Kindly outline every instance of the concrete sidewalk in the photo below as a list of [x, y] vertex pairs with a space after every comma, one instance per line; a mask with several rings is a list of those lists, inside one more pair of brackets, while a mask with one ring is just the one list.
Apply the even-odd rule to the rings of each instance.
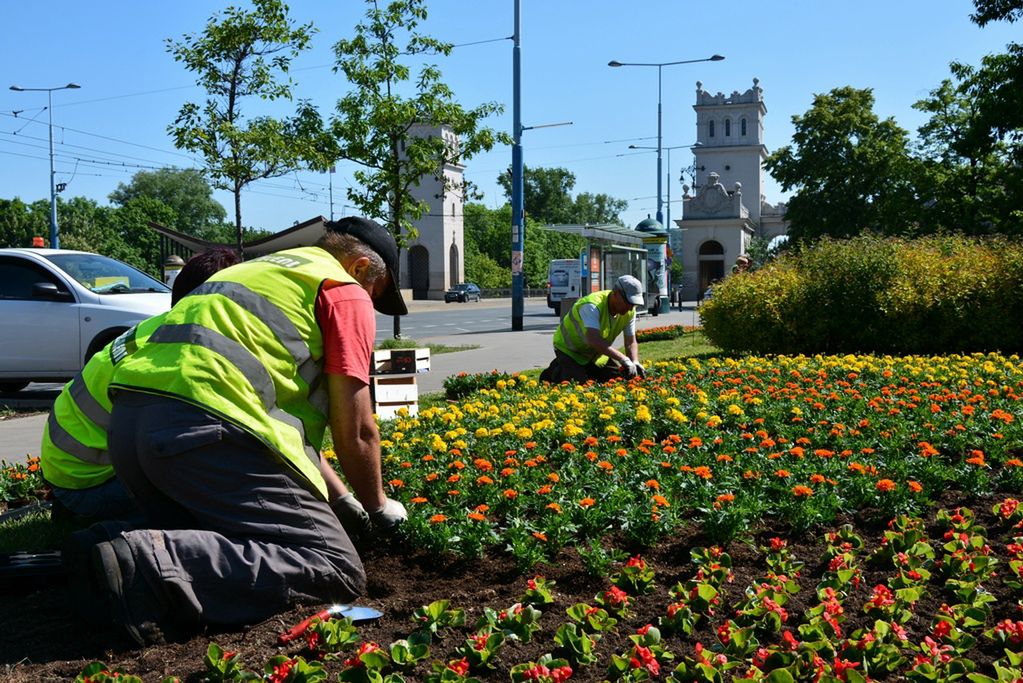
[[[510, 299], [485, 299], [478, 305], [488, 308], [505, 308], [509, 313], [509, 329], [505, 331], [454, 335], [423, 338], [416, 341], [454, 346], [479, 345], [478, 349], [431, 355], [431, 372], [421, 373], [416, 379], [420, 394], [442, 391], [445, 378], [462, 372], [471, 373], [489, 372], [496, 369], [501, 372], [516, 372], [546, 367], [553, 357], [552, 338], [558, 320], [555, 316], [527, 319], [524, 330], [513, 332], [510, 328]], [[9, 463], [22, 462], [30, 455], [38, 455], [44, 426], [48, 413], [0, 420], [0, 459]], [[637, 323], [638, 329], [680, 324], [694, 326], [698, 319], [695, 302], [686, 302], [681, 311], [675, 309], [666, 314], [641, 316]], [[409, 308], [416, 311], [436, 310], [444, 306], [443, 302], [411, 302]]]

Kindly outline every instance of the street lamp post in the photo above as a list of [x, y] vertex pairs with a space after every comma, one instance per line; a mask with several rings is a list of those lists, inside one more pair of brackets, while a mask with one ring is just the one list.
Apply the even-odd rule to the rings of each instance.
[[[667, 175], [668, 179], [667, 203], [667, 223], [661, 225], [670, 231], [671, 228], [671, 203], [670, 194], [671, 181], [670, 179], [671, 175], [670, 152], [674, 149], [683, 149], [685, 148], [692, 149], [704, 146], [701, 142], [697, 142], [690, 145], [682, 145], [663, 147], [663, 151], [666, 152], [667, 164], [669, 170]], [[629, 145], [629, 149], [646, 150], [653, 150], [658, 149], [654, 147], [633, 145]]]
[[74, 82], [66, 85], [52, 88], [26, 88], [15, 85], [10, 86], [10, 90], [21, 92], [46, 92], [48, 97], [48, 104], [47, 109], [49, 117], [49, 152], [50, 174], [50, 247], [55, 249], [59, 248], [59, 243], [57, 219], [56, 189], [54, 163], [53, 140], [52, 92], [57, 90], [70, 89], [77, 89], [82, 87]]
[[662, 83], [661, 74], [663, 66], [725, 60], [723, 56], [716, 54], [708, 58], [659, 63], [625, 63], [613, 60], [608, 63], [609, 67], [641, 66], [657, 67], [658, 79], [657, 131], [657, 210], [656, 217], [658, 222], [664, 225], [662, 205], [662, 156], [661, 152], [662, 130]]

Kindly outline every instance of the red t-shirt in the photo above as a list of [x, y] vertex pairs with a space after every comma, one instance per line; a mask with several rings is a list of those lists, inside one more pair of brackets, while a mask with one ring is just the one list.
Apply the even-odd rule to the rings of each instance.
[[325, 286], [317, 296], [316, 313], [324, 341], [324, 372], [328, 374], [338, 374], [351, 377], [368, 384], [371, 358], [376, 332], [376, 320], [372, 302], [367, 291], [357, 284]]

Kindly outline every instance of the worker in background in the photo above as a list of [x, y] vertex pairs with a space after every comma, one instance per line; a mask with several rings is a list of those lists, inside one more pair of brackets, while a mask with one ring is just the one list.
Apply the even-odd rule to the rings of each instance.
[[[108, 386], [115, 367], [114, 348], [125, 349], [144, 344], [150, 333], [160, 325], [165, 315], [161, 314], [137, 324], [94, 355], [77, 375], [63, 387], [55, 402], [44, 429], [40, 455], [40, 462], [44, 477], [53, 489], [53, 518], [69, 511], [74, 516], [96, 520], [123, 518], [138, 514], [138, 509], [119, 480], [115, 477], [107, 448], [107, 430], [110, 420], [111, 402], [108, 396]], [[179, 271], [172, 287], [171, 306], [216, 272], [239, 261], [236, 251], [226, 248], [215, 248], [195, 255]]]
[[[561, 322], [554, 335], [553, 341], [555, 358], [540, 376], [541, 380], [556, 383], [567, 381], [584, 382], [591, 380], [603, 382], [619, 376], [628, 379], [645, 376], [645, 369], [639, 362], [635, 323], [635, 309], [644, 305], [643, 288], [639, 280], [629, 274], [617, 278], [613, 289], [592, 293], [578, 300]], [[626, 354], [613, 347], [614, 342], [623, 331]], [[600, 366], [596, 362], [602, 355], [608, 358], [606, 365]]]
[[[114, 469], [152, 522], [152, 527], [109, 535], [98, 524], [78, 533], [95, 535], [90, 557], [97, 586], [104, 592], [117, 623], [140, 645], [188, 637], [205, 625], [236, 626], [258, 622], [299, 602], [349, 601], [365, 590], [365, 575], [361, 560], [339, 517], [361, 520], [365, 530], [386, 538], [407, 516], [402, 504], [385, 496], [382, 484], [379, 435], [369, 391], [369, 367], [375, 332], [374, 309], [389, 316], [407, 313], [398, 286], [398, 249], [389, 231], [369, 219], [349, 217], [330, 223], [316, 245], [273, 253], [221, 271], [172, 310], [145, 345], [115, 369], [109, 446]], [[341, 469], [356, 496], [351, 495], [320, 451], [328, 422]]]

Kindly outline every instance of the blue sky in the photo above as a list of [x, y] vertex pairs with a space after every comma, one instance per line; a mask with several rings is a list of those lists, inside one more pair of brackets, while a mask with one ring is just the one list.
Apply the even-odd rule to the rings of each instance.
[[[522, 118], [527, 127], [572, 120], [571, 126], [526, 131], [522, 138], [527, 166], [563, 166], [577, 176], [576, 192], [604, 193], [630, 201], [623, 220], [630, 226], [656, 211], [656, 154], [628, 152], [628, 144], [656, 145], [657, 73], [656, 68], [608, 68], [607, 61], [662, 62], [726, 55], [726, 61], [663, 68], [663, 145], [687, 145], [695, 140], [695, 81], [711, 92], [745, 91], [759, 77], [768, 111], [764, 132], [769, 152], [790, 143], [792, 116], [806, 112], [815, 94], [846, 85], [874, 88], [877, 112], [913, 132], [925, 119], [910, 107], [948, 76], [950, 60], [977, 65], [983, 55], [1002, 51], [1007, 42], [1021, 39], [1021, 26], [1002, 23], [979, 29], [967, 19], [974, 6], [969, 0], [735, 0], [725, 3], [678, 0], [522, 0]], [[196, 158], [175, 148], [166, 130], [183, 102], [203, 98], [191, 75], [166, 52], [164, 39], [201, 31], [208, 17], [232, 3], [201, 0], [157, 3], [134, 0], [50, 1], [46, 3], [4, 2], [5, 36], [0, 45], [4, 81], [0, 99], [0, 196], [34, 200], [49, 197], [46, 93], [12, 92], [5, 86], [52, 87], [75, 81], [82, 89], [54, 92], [54, 133], [57, 181], [69, 183], [64, 196], [83, 195], [104, 203], [108, 194], [142, 167], [198, 166]], [[434, 59], [463, 106], [494, 100], [505, 105], [505, 113], [490, 120], [491, 127], [510, 132], [512, 101], [512, 40], [513, 16], [513, 0], [430, 0], [425, 32], [460, 46], [447, 58]], [[318, 26], [313, 49], [293, 62], [294, 93], [329, 112], [348, 85], [331, 71], [333, 43], [350, 35], [366, 9], [359, 0], [292, 0], [292, 17]], [[243, 197], [243, 223], [275, 231], [330, 210], [327, 175], [304, 172], [255, 184]], [[505, 203], [495, 177], [511, 163], [511, 147], [500, 147], [469, 162], [466, 174], [478, 186], [488, 207]], [[352, 165], [340, 164], [333, 178], [335, 216], [349, 213], [343, 188], [352, 182]], [[673, 180], [692, 159], [686, 150], [676, 150], [671, 156]], [[779, 187], [769, 179], [765, 189], [768, 201], [784, 199]], [[672, 186], [673, 217], [680, 217], [681, 186]], [[217, 197], [232, 215], [230, 194], [217, 192]], [[283, 111], [254, 104], [245, 113]]]

